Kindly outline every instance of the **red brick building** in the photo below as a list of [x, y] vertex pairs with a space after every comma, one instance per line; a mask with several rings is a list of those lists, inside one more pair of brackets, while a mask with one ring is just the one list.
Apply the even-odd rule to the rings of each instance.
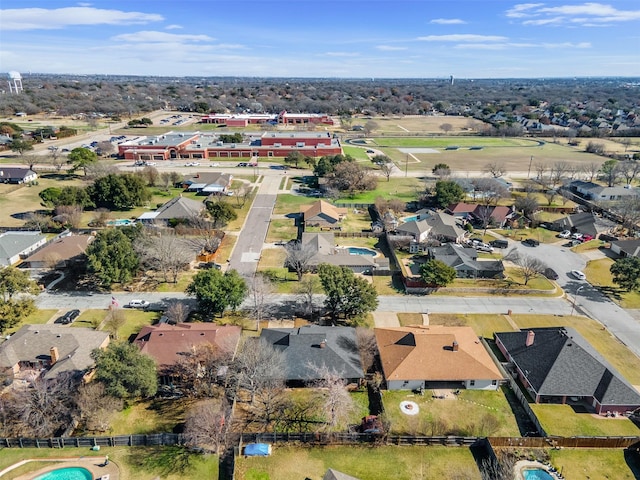
[[202, 116], [201, 123], [224, 125], [231, 127], [246, 127], [252, 125], [259, 125], [269, 123], [283, 125], [306, 125], [310, 124], [323, 125], [334, 125], [334, 121], [329, 115], [325, 114], [290, 113], [285, 110], [276, 115], [270, 114], [213, 114]]
[[207, 159], [253, 158], [258, 157], [285, 157], [295, 150], [305, 156], [315, 157], [343, 154], [339, 140], [328, 132], [267, 132], [259, 136], [246, 138], [243, 143], [222, 143], [217, 135], [213, 133], [192, 132], [194, 133], [170, 132], [163, 135], [142, 137], [120, 144], [118, 148], [118, 154], [127, 160], [140, 161], [149, 161]]

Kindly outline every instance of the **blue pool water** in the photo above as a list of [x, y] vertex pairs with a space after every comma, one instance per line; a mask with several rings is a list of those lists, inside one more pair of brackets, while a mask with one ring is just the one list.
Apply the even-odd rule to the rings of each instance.
[[87, 469], [79, 467], [73, 467], [67, 468], [57, 469], [43, 474], [35, 478], [34, 480], [92, 480], [93, 478], [92, 474]]
[[554, 480], [552, 476], [544, 470], [540, 469], [526, 469], [528, 470], [523, 470], [523, 474], [524, 480]]
[[370, 249], [361, 247], [348, 247], [348, 250], [349, 254], [354, 255], [359, 255], [376, 256], [377, 254], [376, 252]]
[[133, 224], [134, 222], [128, 219], [117, 219], [115, 220], [109, 221], [108, 220], [107, 225], [114, 226], [127, 226]]
[[405, 223], [413, 221], [415, 221], [419, 220], [419, 216], [415, 215], [417, 216], [411, 216], [403, 218], [402, 221]]

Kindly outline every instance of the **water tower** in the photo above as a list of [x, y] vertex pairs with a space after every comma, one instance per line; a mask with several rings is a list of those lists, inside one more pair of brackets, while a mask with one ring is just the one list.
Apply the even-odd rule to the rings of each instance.
[[16, 71], [10, 71], [8, 74], [8, 82], [10, 90], [10, 93], [17, 93], [23, 92], [22, 77], [20, 73]]

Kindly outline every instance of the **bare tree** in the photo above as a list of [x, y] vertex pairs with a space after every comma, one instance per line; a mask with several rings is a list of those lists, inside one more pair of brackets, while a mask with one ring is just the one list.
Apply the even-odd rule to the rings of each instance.
[[171, 281], [176, 284], [179, 273], [186, 269], [195, 256], [190, 243], [173, 234], [165, 233], [158, 236], [147, 236], [139, 246], [138, 250], [144, 262], [148, 267], [161, 273], [165, 282]]
[[551, 184], [554, 189], [561, 185], [565, 179], [569, 176], [570, 169], [570, 165], [565, 162], [555, 162], [552, 166], [550, 172], [550, 178]]
[[264, 340], [253, 338], [246, 338], [239, 348], [234, 360], [231, 372], [231, 379], [235, 388], [248, 392], [251, 405], [255, 400], [256, 394], [262, 390], [282, 383], [286, 368], [284, 355]]
[[66, 161], [66, 157], [62, 156], [59, 147], [55, 147], [49, 150], [49, 160], [51, 164], [55, 169], [58, 173], [62, 168]]
[[504, 163], [496, 161], [497, 162], [491, 162], [486, 164], [484, 169], [485, 173], [490, 174], [494, 178], [499, 178], [503, 176], [507, 173], [506, 167]]
[[198, 253], [212, 253], [216, 252], [221, 242], [221, 232], [215, 229], [212, 222], [204, 217], [196, 215], [191, 217], [189, 220], [189, 225], [198, 232], [196, 235], [189, 238], [189, 240]]
[[369, 328], [361, 327], [356, 327], [356, 335], [361, 361], [365, 372], [369, 372], [372, 368], [375, 362], [375, 358], [378, 354], [378, 349], [373, 330]]
[[250, 312], [256, 322], [256, 331], [260, 331], [260, 323], [268, 312], [268, 310], [271, 304], [271, 298], [274, 292], [274, 287], [271, 281], [265, 276], [257, 272], [253, 277], [249, 283], [249, 293], [248, 298], [250, 305]]
[[122, 327], [126, 324], [126, 318], [124, 312], [119, 308], [111, 308], [109, 311], [105, 320], [105, 329], [110, 332], [114, 339], [119, 340], [119, 332]]
[[170, 323], [174, 324], [181, 323], [186, 321], [190, 312], [190, 309], [186, 303], [178, 301], [172, 301], [168, 306], [165, 315]]
[[230, 364], [234, 351], [235, 344], [232, 343], [231, 336], [224, 337], [227, 343], [215, 344], [204, 343], [179, 353], [180, 358], [176, 365], [163, 373], [172, 376], [175, 382], [185, 394], [191, 397], [213, 397], [219, 393], [219, 384], [224, 378], [221, 373], [224, 367]]
[[68, 225], [74, 228], [78, 228], [82, 219], [83, 212], [83, 208], [79, 205], [60, 205], [55, 208], [55, 215], [53, 218], [53, 220], [59, 223]]
[[627, 185], [631, 185], [631, 184], [636, 178], [640, 172], [640, 161], [627, 160], [619, 163], [617, 167], [620, 173], [624, 178]]
[[184, 434], [187, 445], [206, 449], [218, 454], [222, 446], [224, 446], [226, 433], [232, 418], [232, 414], [231, 409], [224, 396], [218, 399], [201, 402], [195, 405], [188, 411], [185, 426]]
[[316, 297], [322, 290], [319, 278], [317, 276], [307, 275], [300, 279], [296, 292], [304, 309], [305, 315], [313, 317], [314, 309], [314, 300]]
[[111, 211], [105, 208], [99, 208], [94, 211], [93, 217], [90, 224], [98, 227], [102, 227], [106, 226], [107, 222], [113, 218]]
[[101, 153], [99, 154], [103, 156], [108, 156], [115, 152], [115, 148], [112, 142], [108, 141], [103, 141], [99, 142], [96, 146], [96, 151]]
[[320, 389], [318, 392], [321, 399], [320, 404], [320, 408], [324, 415], [325, 421], [325, 426], [328, 430], [332, 430], [347, 421], [350, 415], [354, 410], [354, 405], [353, 400], [346, 387], [346, 382], [342, 375], [338, 372], [325, 366], [319, 367], [310, 363], [308, 367], [315, 371], [319, 378], [315, 385]]
[[547, 200], [548, 204], [546, 205], [550, 206], [554, 203], [553, 202], [558, 195], [560, 193], [555, 189], [549, 189], [544, 192], [544, 195]]
[[392, 172], [394, 168], [394, 164], [388, 156], [384, 155], [376, 155], [370, 160], [378, 167], [381, 174], [386, 177], [387, 181], [390, 181], [390, 177]]
[[449, 123], [442, 123], [439, 127], [439, 129], [443, 131], [446, 134], [450, 132], [453, 128], [453, 126]]
[[379, 128], [379, 124], [373, 120], [369, 120], [364, 124], [363, 128], [366, 135], [368, 135]]
[[33, 212], [28, 214], [26, 222], [24, 226], [29, 229], [43, 231], [51, 221], [51, 217], [44, 215], [40, 213]]
[[480, 208], [478, 213], [486, 234], [486, 230], [492, 218], [493, 211], [500, 199], [505, 198], [509, 196], [509, 191], [506, 186], [493, 178], [480, 178], [472, 181], [474, 187], [474, 191], [480, 193], [480, 203], [483, 208]]
[[600, 169], [600, 164], [595, 162], [589, 162], [581, 166], [581, 172], [585, 174], [586, 178], [591, 183], [597, 175]]
[[75, 392], [77, 388], [77, 379], [70, 375], [61, 374], [54, 378], [46, 380], [39, 377], [26, 387], [15, 391], [11, 401], [15, 418], [18, 423], [17, 428], [21, 436], [44, 437], [50, 437], [69, 426], [72, 420], [75, 409]]
[[106, 394], [103, 383], [98, 382], [94, 382], [87, 384], [82, 384], [79, 389], [77, 404], [80, 418], [82, 424], [86, 430], [97, 432], [105, 432], [109, 430], [115, 413], [123, 409], [123, 403], [122, 399], [115, 398]]
[[299, 282], [303, 276], [309, 269], [311, 261], [314, 255], [314, 253], [308, 249], [303, 249], [301, 242], [290, 242], [285, 247], [286, 252], [285, 267], [286, 267], [296, 272]]
[[632, 235], [638, 230], [640, 223], [640, 196], [634, 196], [623, 201], [613, 203], [610, 207], [611, 211], [620, 216], [623, 226], [628, 229], [630, 235]]
[[512, 249], [505, 255], [504, 259], [511, 262], [518, 267], [518, 271], [522, 276], [524, 280], [524, 285], [527, 285], [529, 280], [534, 277], [543, 273], [547, 266], [540, 260], [532, 256], [520, 253], [516, 249]]
[[160, 173], [159, 186], [164, 189], [162, 190], [168, 191], [170, 186], [172, 186], [171, 181], [171, 173], [167, 172], [162, 172]]
[[141, 170], [140, 174], [145, 181], [146, 181], [148, 186], [155, 186], [160, 178], [160, 173], [155, 167], [147, 165]]

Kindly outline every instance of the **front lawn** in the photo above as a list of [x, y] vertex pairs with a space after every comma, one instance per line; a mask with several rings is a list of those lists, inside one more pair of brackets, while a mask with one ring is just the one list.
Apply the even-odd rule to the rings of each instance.
[[480, 480], [480, 475], [470, 450], [465, 448], [400, 446], [363, 447], [359, 446], [332, 446], [307, 448], [303, 447], [283, 446], [276, 444], [270, 457], [238, 457], [236, 461], [236, 480], [300, 480], [305, 478], [319, 480], [331, 468], [362, 480], [410, 480], [418, 478], [425, 480], [436, 480], [452, 478], [463, 478], [467, 480]]
[[342, 203], [360, 203], [373, 204], [378, 197], [389, 199], [399, 199], [407, 202], [416, 200], [419, 193], [425, 189], [420, 179], [412, 177], [391, 177], [388, 181], [380, 176], [376, 189], [372, 191], [361, 192], [349, 197], [341, 198], [335, 202], [338, 206]]
[[[383, 401], [385, 409], [385, 414], [391, 423], [391, 433], [403, 435], [453, 435], [476, 436], [519, 436], [519, 430], [511, 408], [502, 390], [492, 391], [467, 390], [462, 389], [459, 394], [452, 399], [435, 399], [431, 391], [425, 390], [423, 396], [417, 395], [409, 391], [383, 391]], [[399, 408], [400, 402], [406, 400], [412, 401], [418, 404], [420, 410], [418, 415], [406, 415]]]
[[588, 281], [593, 285], [597, 287], [612, 300], [619, 304], [622, 308], [629, 309], [640, 309], [640, 292], [626, 292], [619, 288], [614, 282], [609, 269], [614, 262], [611, 258], [602, 258], [604, 259], [593, 260], [588, 262], [584, 272], [587, 276]]
[[53, 309], [36, 309], [36, 311], [25, 319], [14, 326], [5, 330], [3, 333], [6, 335], [10, 335], [14, 333], [25, 325], [34, 324], [46, 324], [53, 316], [59, 310]]
[[435, 314], [429, 314], [429, 320], [431, 325], [462, 326], [467, 326], [472, 327], [476, 335], [488, 338], [493, 338], [493, 332], [500, 332], [513, 331], [512, 327], [506, 319], [504, 315], [494, 314], [452, 314], [439, 313]]
[[640, 430], [632, 421], [625, 417], [608, 418], [587, 413], [576, 413], [570, 405], [542, 404], [529, 403], [531, 407], [547, 434], [567, 437], [576, 436], [640, 436]]

